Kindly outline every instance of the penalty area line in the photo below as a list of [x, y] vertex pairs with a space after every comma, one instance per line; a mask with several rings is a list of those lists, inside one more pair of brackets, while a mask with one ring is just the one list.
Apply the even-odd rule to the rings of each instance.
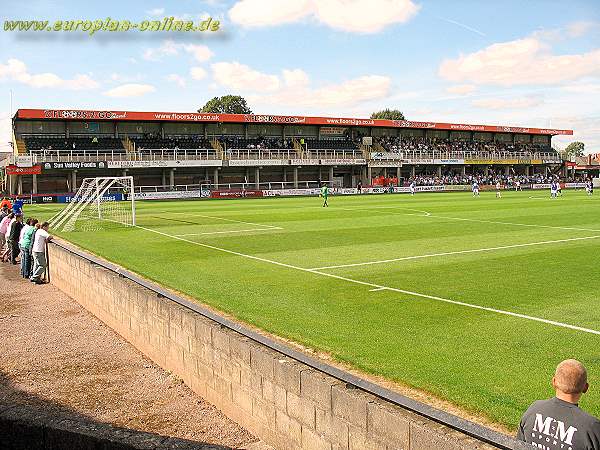
[[487, 220], [479, 219], [463, 218], [444, 216], [434, 215], [426, 216], [428, 217], [442, 219], [473, 222], [482, 223], [500, 224], [503, 225], [520, 226], [527, 227], [544, 228], [566, 230], [584, 231], [595, 232], [600, 232], [600, 229], [595, 229], [575, 227], [571, 227], [555, 226], [535, 224], [527, 224], [510, 222]]
[[251, 229], [234, 230], [226, 231], [204, 232], [198, 233], [194, 233], [174, 235], [174, 236], [179, 237], [194, 236], [209, 235], [222, 234], [237, 233], [248, 232], [263, 231], [261, 232], [269, 231], [273, 231], [273, 228], [253, 228]]
[[271, 229], [277, 229], [282, 230], [283, 228], [281, 227], [263, 224], [248, 222], [232, 219], [215, 216], [205, 215], [197, 213], [169, 212], [169, 214], [174, 214], [199, 217], [219, 220], [255, 226]]
[[431, 295], [390, 287], [327, 273], [312, 269], [304, 268], [272, 260], [242, 253], [208, 244], [192, 241], [185, 238], [172, 235], [150, 228], [135, 225], [135, 227], [140, 229], [166, 237], [217, 251], [287, 268], [313, 274], [319, 275], [368, 287], [391, 291], [407, 295], [470, 308], [509, 316], [528, 320], [564, 328], [596, 335], [600, 335], [600, 331], [569, 324], [503, 310], [453, 300]]
[[596, 229], [576, 227], [556, 226], [533, 224], [529, 224], [510, 222], [478, 219], [455, 217], [437, 215], [428, 211], [392, 206], [380, 206], [376, 207], [352, 208], [336, 208], [351, 211], [351, 210], [368, 211], [374, 211], [389, 209], [400, 209], [416, 211], [422, 214], [414, 214], [406, 213], [400, 215], [427, 217], [434, 219], [439, 219], [485, 223], [505, 225], [515, 226], [530, 227], [555, 229], [596, 232], [600, 232], [600, 229]]
[[556, 240], [542, 241], [502, 246], [454, 251], [436, 253], [403, 257], [388, 259], [338, 265], [311, 268], [311, 270], [319, 270], [343, 268], [381, 264], [401, 261], [421, 259], [444, 256], [494, 251], [506, 249], [545, 245], [557, 243], [562, 243], [574, 241], [587, 240], [600, 238], [600, 234], [594, 236], [580, 237]]

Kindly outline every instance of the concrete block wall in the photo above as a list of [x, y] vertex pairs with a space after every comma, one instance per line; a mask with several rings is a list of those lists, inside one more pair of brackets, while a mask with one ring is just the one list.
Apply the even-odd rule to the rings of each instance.
[[181, 377], [192, 390], [216, 406], [232, 419], [277, 449], [340, 450], [379, 449], [383, 450], [468, 449], [490, 449], [495, 448], [354, 388], [249, 339], [113, 272], [55, 245], [50, 245], [51, 279], [54, 284], [126, 339], [157, 364]]

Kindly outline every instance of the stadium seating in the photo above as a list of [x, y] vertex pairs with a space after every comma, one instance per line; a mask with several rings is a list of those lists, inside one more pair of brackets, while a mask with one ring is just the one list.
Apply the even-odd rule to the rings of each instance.
[[[28, 152], [39, 156], [40, 160], [100, 160], [137, 158], [142, 159], [218, 159], [218, 152], [213, 149], [212, 140], [201, 135], [195, 136], [172, 136], [164, 137], [146, 135], [142, 137], [132, 137], [128, 139], [133, 145], [124, 142], [124, 138], [104, 137], [51, 137], [47, 136], [23, 137]], [[539, 159], [560, 161], [560, 155], [546, 144], [528, 143], [516, 143], [469, 141], [390, 136], [382, 136], [374, 139], [371, 158], [378, 159]], [[297, 155], [294, 146], [294, 140], [304, 148], [303, 158], [329, 158], [344, 159], [363, 158], [362, 152], [359, 148], [358, 140], [352, 141], [348, 137], [316, 139], [299, 138], [263, 137], [247, 138], [240, 136], [215, 136], [226, 153], [226, 159], [292, 159]]]
[[95, 138], [89, 137], [61, 138], [57, 137], [25, 137], [24, 140], [27, 150], [31, 151], [56, 150], [96, 150], [100, 149], [105, 150], [124, 150], [122, 139], [107, 137], [99, 137]]
[[431, 139], [408, 137], [401, 138], [397, 136], [384, 136], [376, 139], [376, 142], [388, 152], [396, 153], [433, 152], [445, 152], [450, 154], [473, 153], [499, 153], [503, 152], [516, 153], [528, 153], [532, 154], [537, 152], [556, 153], [548, 144], [524, 143], [514, 143], [492, 142], [437, 139]]
[[168, 137], [164, 138], [156, 137], [135, 137], [130, 139], [135, 143], [137, 150], [150, 149], [211, 149], [212, 147], [210, 140], [206, 139], [203, 137]]
[[329, 149], [352, 150], [358, 148], [357, 144], [350, 140], [346, 139], [306, 139], [305, 142], [308, 149]]
[[247, 138], [234, 136], [230, 137], [218, 137], [219, 141], [228, 149], [294, 149], [292, 139], [284, 139], [277, 137], [269, 137]]

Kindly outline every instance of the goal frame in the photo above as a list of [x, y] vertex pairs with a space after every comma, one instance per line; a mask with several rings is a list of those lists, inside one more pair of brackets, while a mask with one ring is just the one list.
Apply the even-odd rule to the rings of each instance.
[[92, 177], [84, 178], [81, 185], [69, 203], [67, 207], [51, 218], [50, 221], [54, 227], [59, 228], [77, 220], [80, 214], [93, 203], [99, 220], [111, 220], [103, 218], [102, 213], [102, 199], [108, 190], [117, 185], [122, 185], [127, 191], [129, 198], [121, 200], [131, 204], [131, 224], [122, 223], [127, 226], [136, 226], [135, 184], [132, 176], [122, 176], [120, 177]]

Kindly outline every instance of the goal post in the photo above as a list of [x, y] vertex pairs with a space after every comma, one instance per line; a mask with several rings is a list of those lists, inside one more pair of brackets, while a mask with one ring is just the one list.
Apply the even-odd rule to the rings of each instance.
[[136, 220], [133, 176], [107, 177], [85, 178], [80, 187], [66, 207], [49, 220], [53, 228], [67, 232], [78, 230], [83, 231], [99, 230], [111, 225], [135, 226]]

